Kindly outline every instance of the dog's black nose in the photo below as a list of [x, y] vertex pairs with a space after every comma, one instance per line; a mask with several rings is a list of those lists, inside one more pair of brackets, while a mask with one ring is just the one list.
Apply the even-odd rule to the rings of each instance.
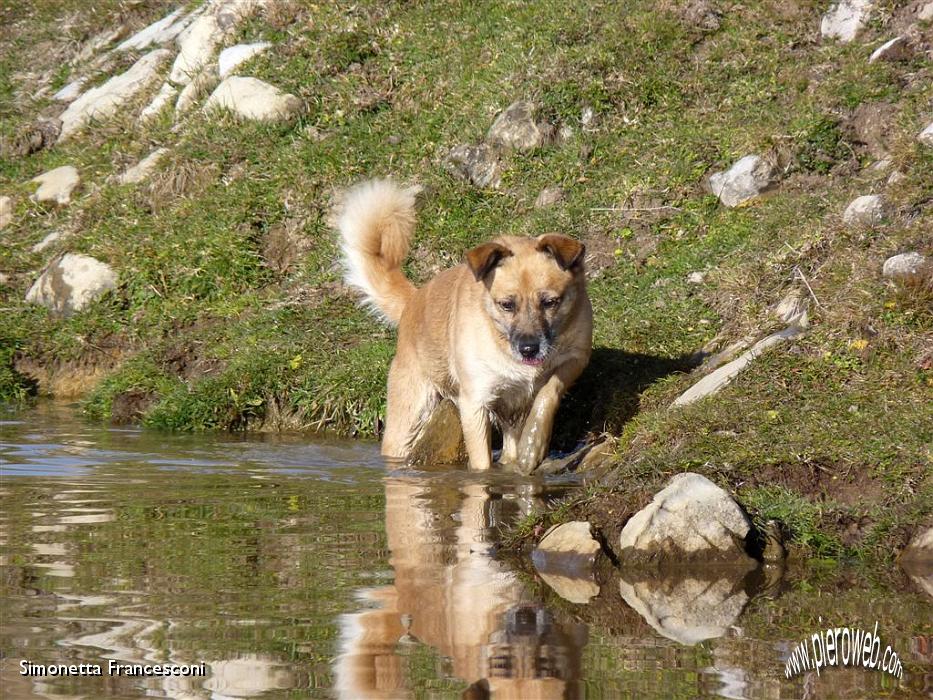
[[520, 355], [526, 359], [530, 359], [534, 358], [538, 355], [540, 348], [540, 343], [536, 340], [526, 340], [524, 341], [520, 341], [518, 347]]

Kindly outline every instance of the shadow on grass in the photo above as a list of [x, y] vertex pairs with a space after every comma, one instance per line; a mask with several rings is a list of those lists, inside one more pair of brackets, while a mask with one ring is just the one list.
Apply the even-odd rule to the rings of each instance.
[[672, 358], [608, 348], [594, 348], [589, 366], [562, 402], [556, 419], [552, 449], [569, 450], [588, 433], [610, 432], [618, 434], [625, 423], [638, 412], [641, 395], [650, 385], [671, 374], [687, 372], [699, 365], [703, 358], [695, 354]]

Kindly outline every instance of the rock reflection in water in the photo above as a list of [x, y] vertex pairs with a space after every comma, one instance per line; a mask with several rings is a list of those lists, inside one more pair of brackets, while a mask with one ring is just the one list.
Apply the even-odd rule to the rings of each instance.
[[492, 494], [489, 486], [474, 482], [451, 494], [450, 488], [399, 477], [386, 479], [386, 528], [395, 580], [393, 585], [366, 591], [364, 597], [379, 607], [341, 617], [341, 653], [335, 664], [336, 688], [341, 699], [393, 697], [411, 688], [405, 673], [405, 644], [424, 643], [450, 659], [452, 675], [469, 684], [465, 698], [490, 697], [523, 699], [576, 697], [582, 649], [587, 640], [585, 624], [558, 625], [551, 613], [531, 598], [514, 573], [491, 557], [491, 542], [502, 519], [516, 515], [520, 505]]

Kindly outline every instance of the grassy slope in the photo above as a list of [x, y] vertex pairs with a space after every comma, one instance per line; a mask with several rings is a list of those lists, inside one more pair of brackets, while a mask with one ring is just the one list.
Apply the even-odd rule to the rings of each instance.
[[[930, 61], [866, 65], [870, 50], [888, 35], [898, 9], [884, 4], [861, 41], [844, 46], [818, 40], [820, 5], [776, 3], [724, 8], [721, 29], [707, 33], [689, 23], [677, 7], [659, 11], [656, 3], [357, 3], [353, 5], [276, 2], [239, 32], [238, 39], [272, 41], [277, 46], [240, 69], [302, 97], [309, 108], [300, 122], [284, 128], [191, 116], [178, 134], [167, 119], [142, 132], [128, 115], [50, 151], [0, 161], [1, 190], [16, 197], [16, 224], [4, 231], [0, 267], [11, 279], [0, 291], [0, 396], [23, 397], [27, 382], [11, 367], [14, 355], [46, 368], [114, 367], [86, 402], [90, 416], [109, 418], [115, 396], [144, 396], [145, 425], [176, 429], [236, 428], [252, 425], [323, 426], [367, 436], [377, 431], [394, 336], [363, 313], [341, 286], [326, 216], [332, 192], [364, 176], [391, 175], [427, 185], [410, 273], [418, 280], [459, 259], [464, 249], [498, 233], [566, 232], [586, 240], [600, 272], [590, 285], [597, 319], [594, 365], [563, 408], [559, 439], [571, 442], [587, 431], [617, 434], [617, 483], [649, 490], [686, 467], [728, 483], [759, 516], [786, 519], [798, 541], [824, 554], [885, 553], [901, 543], [911, 526], [930, 517], [933, 376], [923, 358], [933, 339], [929, 294], [893, 289], [879, 278], [883, 258], [906, 249], [932, 250], [933, 153], [915, 141], [933, 98]], [[6, 10], [0, 72], [1, 136], [9, 138], [47, 107], [19, 71], [47, 67], [54, 88], [67, 82], [67, 43], [124, 20], [136, 28], [166, 13], [172, 4], [144, 3], [127, 16], [121, 2], [97, 3], [93, 17], [78, 3], [48, 0], [29, 10]], [[805, 275], [821, 305], [812, 305], [809, 334], [761, 359], [719, 397], [674, 413], [665, 407], [694, 381], [682, 358], [715, 339], [717, 345], [778, 327], [767, 309], [799, 283], [796, 268]], [[518, 98], [534, 99], [549, 119], [574, 129], [571, 139], [510, 161], [501, 191], [479, 191], [451, 179], [441, 165], [446, 148], [481, 138], [498, 111]], [[112, 264], [120, 272], [120, 289], [64, 322], [21, 302], [38, 270], [57, 249], [88, 253]], [[702, 190], [703, 176], [750, 152], [771, 153], [790, 165], [779, 189], [753, 205], [728, 211]], [[881, 101], [897, 105], [889, 149], [905, 179], [891, 188], [846, 124], [857, 105]], [[27, 179], [65, 162], [80, 168], [85, 193], [68, 209], [54, 210], [29, 203]], [[838, 217], [853, 195], [883, 191], [893, 202], [890, 220], [871, 230], [846, 230]], [[278, 274], [263, 260], [263, 241], [280, 225], [296, 230], [309, 249], [294, 270]], [[173, 151], [150, 186], [122, 187], [106, 183], [106, 176], [165, 144]], [[566, 189], [566, 199], [550, 209], [532, 208], [540, 188], [554, 183]], [[56, 228], [68, 232], [65, 240], [40, 255], [28, 250]], [[704, 285], [690, 285], [685, 277], [694, 270], [708, 271]], [[629, 213], [594, 211], [607, 206], [640, 208]], [[588, 127], [580, 123], [587, 106], [597, 115]]]

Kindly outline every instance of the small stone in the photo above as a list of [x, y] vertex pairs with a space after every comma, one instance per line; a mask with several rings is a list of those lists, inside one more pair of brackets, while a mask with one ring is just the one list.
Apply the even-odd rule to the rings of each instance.
[[933, 2], [928, 2], [918, 11], [917, 15], [917, 19], [923, 21], [928, 21], [933, 20]]
[[737, 358], [720, 366], [697, 382], [681, 395], [672, 403], [671, 407], [685, 406], [717, 393], [731, 383], [751, 362], [768, 349], [784, 341], [795, 337], [803, 331], [803, 327], [799, 325], [791, 325], [783, 330], [768, 336], [758, 342]]
[[402, 136], [395, 134], [388, 136], [387, 140], [388, 144], [393, 146], [398, 145], [402, 142]]
[[117, 183], [122, 185], [139, 183], [148, 178], [156, 167], [163, 156], [168, 152], [168, 148], [158, 148], [136, 164], [128, 169], [116, 178]]
[[5, 286], [9, 284], [10, 280], [10, 276], [4, 273], [0, 273], [0, 286]]
[[911, 251], [893, 256], [887, 259], [884, 263], [882, 271], [883, 277], [890, 280], [903, 282], [908, 281], [912, 281], [919, 278], [928, 266], [928, 261], [925, 256], [915, 251]]
[[138, 120], [140, 124], [145, 124], [153, 119], [173, 100], [179, 92], [177, 88], [168, 83], [163, 83], [159, 91], [152, 100], [141, 112]]
[[553, 137], [553, 127], [543, 122], [536, 122], [535, 117], [535, 108], [532, 103], [525, 101], [516, 101], [499, 114], [487, 134], [486, 141], [490, 144], [503, 149], [524, 152], [530, 151], [543, 145]]
[[824, 38], [836, 39], [843, 43], [851, 42], [861, 30], [867, 21], [869, 15], [874, 4], [873, 0], [842, 0], [833, 4], [822, 18], [820, 30]]
[[542, 189], [536, 199], [534, 206], [536, 208], [547, 208], [563, 200], [565, 196], [564, 190], [558, 186], [549, 186]]
[[110, 116], [148, 86], [156, 77], [160, 66], [172, 56], [167, 49], [157, 49], [143, 56], [127, 71], [111, 78], [100, 86], [89, 90], [69, 105], [61, 117], [62, 126], [58, 141], [63, 141], [69, 137], [93, 119], [102, 119]]
[[272, 46], [271, 42], [257, 42], [248, 44], [240, 44], [224, 49], [220, 54], [218, 58], [218, 72], [220, 78], [224, 78], [238, 66]]
[[886, 42], [879, 47], [870, 55], [869, 64], [879, 61], [894, 62], [908, 59], [911, 55], [910, 44], [906, 36], [898, 36]]
[[110, 266], [86, 255], [69, 253], [54, 259], [31, 287], [25, 298], [27, 302], [40, 304], [61, 315], [68, 315], [80, 310], [107, 291], [115, 288], [117, 280], [116, 274]]
[[601, 547], [592, 535], [590, 523], [583, 521], [576, 521], [557, 525], [549, 530], [532, 553], [532, 562], [544, 581], [562, 597], [573, 603], [584, 604], [599, 593], [599, 586], [594, 579], [594, 567], [597, 556], [601, 553]]
[[31, 198], [35, 201], [40, 202], [50, 201], [62, 205], [69, 203], [71, 195], [80, 183], [80, 176], [76, 168], [70, 165], [59, 167], [33, 178], [30, 182], [39, 183], [39, 187]]
[[922, 130], [918, 136], [918, 140], [923, 144], [928, 146], [933, 147], [933, 121]]
[[857, 198], [850, 203], [845, 210], [842, 218], [844, 223], [850, 225], [866, 225], [868, 226], [877, 224], [883, 219], [885, 212], [884, 199], [879, 195], [864, 195]]
[[232, 76], [225, 79], [214, 91], [208, 99], [204, 109], [208, 111], [220, 108], [228, 109], [241, 118], [263, 121], [288, 121], [297, 117], [303, 107], [300, 99], [256, 78]]
[[745, 564], [754, 563], [745, 551], [745, 539], [751, 528], [748, 518], [727, 492], [700, 474], [686, 472], [674, 476], [665, 488], [656, 494], [652, 502], [629, 519], [620, 535], [620, 557], [624, 560], [659, 565], [689, 562], [693, 564], [731, 562]]
[[41, 252], [57, 241], [61, 238], [61, 231], [53, 231], [47, 235], [30, 249], [33, 254]]
[[712, 193], [718, 197], [723, 204], [729, 207], [734, 207], [754, 198], [764, 191], [771, 185], [774, 172], [774, 166], [759, 155], [747, 155], [738, 161], [726, 171], [714, 173], [710, 177], [709, 182]]
[[498, 154], [495, 149], [486, 144], [474, 145], [462, 144], [451, 149], [444, 163], [445, 169], [451, 174], [480, 188], [498, 188], [501, 183], [502, 169]]
[[902, 172], [896, 170], [891, 173], [887, 180], [887, 185], [892, 186], [897, 184], [901, 182], [907, 178]]
[[688, 274], [687, 278], [687, 282], [691, 284], [699, 285], [704, 283], [706, 275], [706, 273], [701, 271], [695, 271]]
[[587, 107], [582, 110], [581, 115], [581, 125], [585, 128], [590, 126], [593, 124], [595, 117], [595, 113], [592, 107]]
[[82, 87], [84, 83], [84, 79], [78, 79], [69, 83], [52, 95], [52, 99], [61, 102], [72, 102], [80, 96]]
[[0, 230], [5, 228], [13, 221], [13, 200], [8, 196], [0, 196]]

